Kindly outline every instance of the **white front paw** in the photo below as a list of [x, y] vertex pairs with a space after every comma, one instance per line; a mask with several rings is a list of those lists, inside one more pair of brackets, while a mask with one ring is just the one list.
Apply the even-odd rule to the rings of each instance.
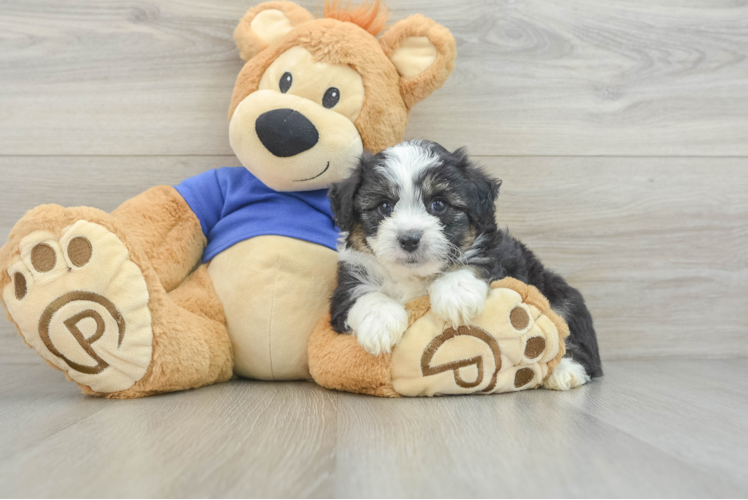
[[380, 293], [369, 293], [358, 299], [349, 312], [347, 320], [357, 338], [360, 345], [368, 352], [374, 355], [389, 353], [401, 338], [408, 326], [408, 315], [403, 306], [385, 295]]
[[583, 366], [570, 358], [562, 358], [562, 360], [549, 377], [544, 381], [543, 386], [548, 389], [564, 391], [580, 386], [590, 381], [590, 377], [587, 374]]
[[489, 286], [483, 281], [475, 277], [474, 273], [468, 269], [464, 269], [447, 273], [433, 282], [429, 288], [429, 292], [432, 310], [440, 317], [455, 327], [468, 322], [483, 311], [489, 290]]

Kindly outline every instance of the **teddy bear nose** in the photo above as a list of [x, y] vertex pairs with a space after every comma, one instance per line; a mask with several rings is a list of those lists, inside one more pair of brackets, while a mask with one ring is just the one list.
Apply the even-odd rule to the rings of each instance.
[[256, 119], [256, 132], [260, 140], [269, 152], [278, 157], [290, 157], [311, 149], [319, 141], [319, 134], [312, 122], [299, 112], [291, 109], [282, 108], [269, 111], [262, 114]]

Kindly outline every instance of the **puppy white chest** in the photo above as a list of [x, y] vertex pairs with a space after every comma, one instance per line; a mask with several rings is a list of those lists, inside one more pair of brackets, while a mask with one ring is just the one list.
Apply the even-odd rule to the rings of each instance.
[[428, 288], [432, 281], [432, 279], [417, 277], [410, 277], [398, 280], [391, 277], [384, 281], [384, 285], [382, 288], [382, 292], [394, 299], [403, 304], [411, 300], [428, 294]]
[[426, 276], [414, 273], [410, 270], [396, 266], [386, 266], [376, 260], [373, 256], [350, 249], [346, 249], [340, 252], [340, 259], [350, 265], [350, 270], [356, 277], [360, 284], [352, 292], [353, 297], [360, 297], [367, 293], [377, 292], [385, 295], [402, 304], [414, 299], [428, 294], [428, 289], [437, 273], [431, 273]]

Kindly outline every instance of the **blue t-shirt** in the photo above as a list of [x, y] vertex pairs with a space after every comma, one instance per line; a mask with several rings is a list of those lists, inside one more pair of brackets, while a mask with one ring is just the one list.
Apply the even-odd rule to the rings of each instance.
[[266, 186], [244, 167], [226, 167], [208, 171], [184, 181], [175, 187], [199, 219], [208, 243], [203, 255], [203, 262], [208, 262], [219, 253], [244, 240], [263, 235], [276, 235], [290, 237], [322, 245], [335, 250], [338, 236], [327, 194], [327, 189], [299, 192], [277, 192]]

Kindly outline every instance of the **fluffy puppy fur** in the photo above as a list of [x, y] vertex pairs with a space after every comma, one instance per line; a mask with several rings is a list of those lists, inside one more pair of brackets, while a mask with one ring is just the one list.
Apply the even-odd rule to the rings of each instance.
[[490, 282], [509, 276], [537, 287], [548, 299], [553, 309], [565, 319], [570, 329], [566, 357], [545, 383], [546, 387], [563, 390], [580, 385], [603, 374], [592, 319], [581, 294], [558, 275], [546, 268], [525, 245], [497, 226], [494, 206], [502, 181], [490, 177], [478, 166], [472, 163], [463, 148], [452, 153], [436, 143], [418, 140], [401, 143], [374, 156], [365, 154], [350, 177], [330, 189], [331, 206], [342, 235], [337, 287], [331, 302], [332, 328], [339, 333], [353, 333], [368, 352], [376, 355], [388, 352], [399, 340], [408, 325], [404, 304], [411, 299], [429, 294], [433, 311], [454, 326], [468, 321], [482, 312]]

